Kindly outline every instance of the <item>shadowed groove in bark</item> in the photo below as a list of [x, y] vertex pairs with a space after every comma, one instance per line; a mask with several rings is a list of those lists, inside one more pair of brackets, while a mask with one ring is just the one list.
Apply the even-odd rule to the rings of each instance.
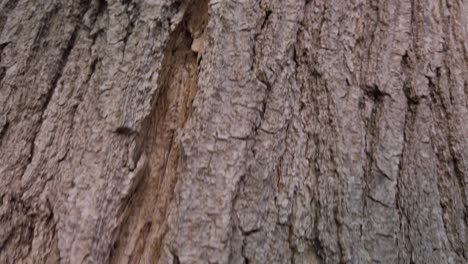
[[[31, 139], [30, 153], [28, 156], [28, 163], [30, 163], [34, 155], [35, 142], [38, 134], [41, 130], [41, 127], [44, 120], [44, 116], [48, 108], [50, 102], [58, 83], [61, 78], [71, 52], [74, 47], [79, 30], [80, 32], [83, 17], [90, 7], [92, 2], [91, 0], [86, 0], [80, 2], [73, 16], [71, 16], [70, 21], [73, 25], [73, 29], [66, 38], [63, 47], [58, 48], [60, 51], [58, 59], [55, 64], [51, 66], [51, 75], [48, 81], [47, 90], [38, 99], [39, 106], [37, 107], [42, 110], [40, 111], [38, 121], [39, 125], [34, 127], [31, 134], [32, 140]], [[39, 29], [35, 37], [35, 41], [31, 49], [31, 54], [29, 54], [26, 60], [26, 65], [36, 68], [36, 64], [31, 62], [41, 58], [36, 58], [40, 55], [40, 51], [46, 49], [48, 45], [46, 38], [50, 36], [50, 25], [52, 20], [57, 18], [58, 12], [60, 12], [60, 7], [58, 3], [52, 7], [44, 16], [40, 22]], [[23, 174], [27, 170], [27, 166], [24, 166]], [[33, 69], [26, 68], [26, 72], [32, 71]]]
[[[456, 144], [457, 138], [453, 130], [453, 103], [444, 92], [443, 87], [449, 86], [443, 80], [451, 80], [448, 76], [443, 78], [440, 68], [435, 68], [435, 77], [426, 76], [429, 88], [431, 110], [434, 117], [434, 128], [435, 132], [431, 138], [431, 142], [437, 157], [438, 179], [438, 189], [441, 196], [440, 201], [440, 205], [443, 213], [442, 218], [445, 230], [447, 234], [450, 248], [461, 258], [467, 259], [468, 255], [463, 246], [463, 234], [466, 229], [466, 221], [457, 222], [457, 218], [463, 218], [464, 207], [459, 205], [466, 204], [466, 195], [463, 190], [464, 186], [463, 177], [464, 170], [461, 170], [458, 166], [457, 154], [459, 154], [454, 146]], [[454, 222], [454, 225], [449, 224]]]
[[[208, 1], [204, 0], [192, 4], [186, 11], [183, 19], [171, 34], [165, 49], [163, 62], [159, 71], [158, 89], [152, 113], [145, 122], [143, 133], [140, 140], [148, 160], [144, 175], [126, 206], [125, 218], [111, 254], [111, 263], [150, 263], [157, 262], [161, 253], [161, 243], [167, 231], [167, 217], [168, 207], [174, 195], [174, 189], [179, 172], [180, 154], [178, 134], [191, 114], [192, 102], [197, 91], [198, 73], [198, 64], [197, 60], [201, 55], [192, 50], [191, 46], [195, 39], [194, 32], [200, 33], [204, 31], [208, 17], [207, 11]], [[123, 127], [121, 133], [125, 133]], [[177, 257], [173, 258], [177, 263]]]
[[[3, 30], [8, 17], [9, 13], [14, 11], [19, 1], [15, 0], [6, 0], [0, 7], [0, 32], [4, 31]], [[0, 84], [5, 74], [6, 69], [5, 65], [0, 65]], [[0, 62], [1, 60], [1, 54], [5, 48], [7, 46], [11, 43], [7, 42], [3, 42], [5, 43], [0, 43]]]
[[7, 17], [11, 11], [12, 12], [15, 9], [19, 1], [17, 0], [6, 0], [0, 7], [0, 32], [3, 31]]
[[[30, 120], [20, 120], [13, 117], [11, 121], [7, 120], [4, 124], [0, 124], [0, 146], [7, 142], [3, 142], [3, 137], [11, 139], [11, 135], [7, 136], [9, 128], [17, 129], [19, 124], [23, 126], [23, 130], [28, 131], [28, 156], [24, 163], [16, 164], [21, 166], [20, 174], [12, 180], [20, 181], [30, 165], [35, 153], [36, 141], [54, 92], [68, 62], [70, 53], [74, 49], [77, 36], [80, 30], [83, 17], [88, 10], [92, 1], [81, 1], [69, 17], [58, 13], [61, 7], [53, 4], [49, 11], [44, 14], [38, 26], [39, 30], [35, 33], [29, 54], [25, 54], [25, 67], [20, 70], [15, 82], [25, 86], [24, 78], [36, 78], [34, 84], [38, 88], [36, 93], [31, 93], [25, 98], [26, 103], [16, 106], [21, 109], [25, 105], [31, 109], [37, 110], [29, 116]], [[21, 190], [8, 190], [0, 195], [2, 203], [7, 208], [0, 217], [2, 223], [10, 226], [1, 235], [0, 240], [2, 240], [0, 259], [10, 263], [36, 257], [32, 251], [35, 246], [34, 241], [35, 236], [42, 236], [44, 245], [38, 245], [48, 249], [41, 253], [43, 258], [49, 261], [57, 261], [56, 250], [56, 243], [55, 224], [50, 203], [38, 205], [34, 201], [23, 196], [25, 191], [31, 187], [29, 183], [21, 186]], [[4, 28], [7, 19], [3, 17], [13, 10], [19, 1], [7, 1], [2, 8], [0, 33]], [[56, 56], [51, 58], [54, 63], [43, 68], [40, 67], [41, 55], [54, 49], [58, 50]], [[61, 23], [68, 23], [72, 30], [67, 32], [63, 36], [57, 33], [57, 21]], [[62, 37], [61, 42], [56, 42], [57, 46], [51, 49], [49, 45], [50, 35], [56, 35]], [[3, 82], [1, 89], [7, 89], [7, 85]], [[44, 76], [34, 76], [39, 72], [43, 72]], [[22, 43], [11, 43], [15, 48]], [[2, 49], [10, 43], [3, 43]], [[16, 92], [24, 87], [16, 87]], [[40, 233], [50, 229], [49, 233]], [[46, 75], [49, 78], [40, 79]], [[40, 200], [37, 196], [33, 200]], [[42, 188], [37, 188], [42, 192]], [[11, 248], [15, 250], [9, 252]]]

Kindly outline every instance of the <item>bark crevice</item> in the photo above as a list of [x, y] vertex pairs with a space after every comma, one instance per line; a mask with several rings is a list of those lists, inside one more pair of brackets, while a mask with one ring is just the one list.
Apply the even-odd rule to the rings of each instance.
[[[180, 133], [192, 113], [192, 102], [198, 90], [199, 59], [201, 55], [192, 49], [195, 38], [193, 33], [202, 34], [206, 25], [207, 15], [207, 1], [200, 1], [193, 4], [186, 9], [184, 17], [171, 34], [165, 46], [164, 58], [159, 71], [158, 88], [153, 109], [143, 127], [143, 131], [137, 135], [141, 141], [141, 145], [148, 160], [147, 166], [142, 177], [130, 198], [129, 204], [125, 210], [125, 219], [121, 226], [119, 234], [112, 252], [111, 263], [138, 263], [157, 262], [161, 255], [162, 242], [168, 230], [167, 221], [168, 208], [174, 197], [174, 190], [180, 171]], [[116, 133], [127, 135], [131, 135], [135, 132], [125, 127], [118, 127]], [[179, 263], [177, 252], [173, 252], [174, 263]], [[146, 234], [142, 236], [135, 236], [135, 234]]]

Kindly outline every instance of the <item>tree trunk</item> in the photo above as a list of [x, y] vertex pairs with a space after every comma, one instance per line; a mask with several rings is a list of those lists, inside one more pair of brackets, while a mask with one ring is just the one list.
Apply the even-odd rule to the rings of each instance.
[[299, 263], [468, 263], [468, 1], [459, 0], [372, 0], [241, 0], [235, 1], [209, 0], [0, 0], [0, 263]]

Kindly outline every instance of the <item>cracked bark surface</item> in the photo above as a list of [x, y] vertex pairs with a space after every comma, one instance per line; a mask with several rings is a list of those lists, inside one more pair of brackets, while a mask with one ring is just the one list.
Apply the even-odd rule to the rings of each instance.
[[456, 263], [468, 263], [468, 1], [457, 0], [366, 1], [284, 0], [203, 1], [175, 0], [46, 0], [42, 2], [1, 0], [0, 13], [0, 263]]

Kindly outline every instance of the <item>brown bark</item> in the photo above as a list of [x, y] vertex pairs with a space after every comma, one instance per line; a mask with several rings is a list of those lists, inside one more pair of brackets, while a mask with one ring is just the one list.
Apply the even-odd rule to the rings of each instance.
[[47, 0], [41, 1], [1, 0], [0, 13], [0, 263], [424, 263], [467, 263], [468, 255], [468, 2], [459, 0], [366, 1], [284, 0], [203, 1], [159, 0]]

